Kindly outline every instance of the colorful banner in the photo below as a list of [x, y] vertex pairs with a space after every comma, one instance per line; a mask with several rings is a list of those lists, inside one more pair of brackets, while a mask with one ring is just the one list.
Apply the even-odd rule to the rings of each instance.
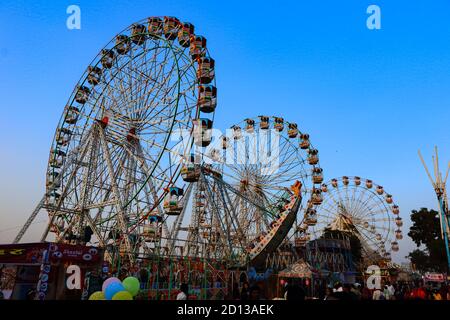
[[68, 262], [86, 264], [92, 264], [100, 262], [103, 257], [103, 250], [95, 247], [89, 247], [81, 245], [74, 245], [54, 243], [31, 243], [27, 244], [22, 244], [0, 245], [0, 264], [41, 264], [43, 256], [45, 251], [48, 250], [50, 262]]
[[62, 261], [64, 262], [69, 261], [73, 263], [79, 263], [86, 264], [97, 263], [101, 261], [103, 256], [103, 250], [95, 247], [90, 247], [79, 245], [70, 245], [66, 244], [52, 243], [49, 248], [50, 254], [49, 258], [51, 262], [55, 262]]
[[427, 273], [429, 272], [425, 273], [424, 278], [426, 281], [443, 282], [446, 280], [445, 274], [439, 273]]
[[0, 245], [0, 264], [41, 264], [43, 255], [45, 250], [49, 248], [49, 243], [31, 243], [29, 244], [18, 244], [4, 245]]

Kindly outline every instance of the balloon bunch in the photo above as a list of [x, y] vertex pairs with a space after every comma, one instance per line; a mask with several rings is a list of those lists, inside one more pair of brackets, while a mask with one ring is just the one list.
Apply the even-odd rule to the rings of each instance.
[[128, 277], [121, 281], [117, 277], [112, 277], [105, 280], [102, 286], [102, 291], [98, 291], [91, 294], [88, 300], [133, 300], [133, 297], [137, 295], [140, 288], [140, 284], [138, 279], [134, 277]]

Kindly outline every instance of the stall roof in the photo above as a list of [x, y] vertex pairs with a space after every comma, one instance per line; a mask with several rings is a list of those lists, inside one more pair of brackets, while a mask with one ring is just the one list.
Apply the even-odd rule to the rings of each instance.
[[310, 265], [302, 259], [294, 263], [278, 273], [278, 276], [282, 277], [291, 278], [311, 278], [312, 276], [312, 271]]

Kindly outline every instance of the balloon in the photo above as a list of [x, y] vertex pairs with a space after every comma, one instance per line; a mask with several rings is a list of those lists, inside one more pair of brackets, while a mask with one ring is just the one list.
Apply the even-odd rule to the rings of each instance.
[[93, 293], [92, 293], [90, 297], [89, 296], [89, 300], [105, 300], [105, 297], [103, 292], [102, 291], [98, 291]]
[[122, 281], [122, 283], [126, 291], [128, 291], [132, 296], [136, 296], [139, 291], [140, 287], [140, 283], [138, 279], [134, 277], [128, 277]]
[[127, 291], [119, 291], [121, 292], [117, 292], [112, 298], [112, 300], [133, 300], [133, 298], [131, 294]]
[[118, 283], [122, 282], [117, 278], [115, 277], [111, 277], [107, 279], [103, 282], [102, 289], [102, 291], [105, 292], [106, 287], [110, 284], [114, 282], [120, 282]]
[[104, 293], [107, 300], [111, 300], [113, 296], [117, 293], [121, 291], [125, 291], [125, 289], [121, 282], [114, 282], [112, 283], [110, 283], [106, 288]]

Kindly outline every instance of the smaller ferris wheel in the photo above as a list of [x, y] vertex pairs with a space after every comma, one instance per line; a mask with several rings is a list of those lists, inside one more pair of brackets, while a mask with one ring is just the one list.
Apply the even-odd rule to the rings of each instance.
[[306, 222], [311, 221], [310, 229], [311, 233], [309, 236], [315, 239], [322, 237], [325, 231], [339, 231], [356, 236], [361, 243], [363, 257], [367, 260], [391, 259], [391, 253], [399, 250], [399, 242], [403, 237], [401, 228], [403, 223], [400, 213], [399, 206], [394, 203], [393, 196], [385, 191], [383, 187], [376, 184], [370, 179], [363, 179], [357, 176], [353, 177], [345, 176], [335, 179], [321, 185], [321, 192], [324, 202], [316, 209], [312, 209]]

